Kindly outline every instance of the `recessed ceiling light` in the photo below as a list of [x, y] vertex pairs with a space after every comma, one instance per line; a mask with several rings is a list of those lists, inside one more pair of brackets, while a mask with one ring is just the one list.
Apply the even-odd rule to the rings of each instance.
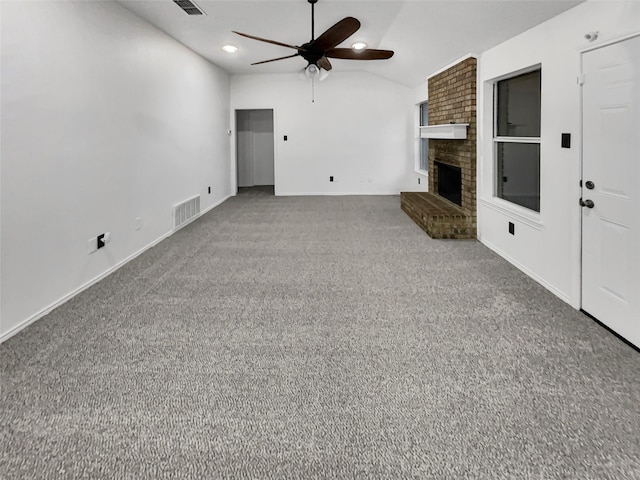
[[359, 51], [367, 48], [367, 44], [363, 42], [357, 42], [353, 44], [352, 45], [352, 49]]
[[227, 44], [222, 47], [222, 48], [225, 52], [230, 53], [236, 53], [238, 49], [235, 45]]

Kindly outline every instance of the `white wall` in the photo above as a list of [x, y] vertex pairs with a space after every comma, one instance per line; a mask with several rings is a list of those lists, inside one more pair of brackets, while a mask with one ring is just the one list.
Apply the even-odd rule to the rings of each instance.
[[[580, 305], [580, 209], [579, 205], [581, 169], [581, 92], [576, 80], [580, 70], [580, 51], [640, 30], [640, 1], [588, 1], [482, 54], [479, 61], [478, 116], [478, 191], [479, 237], [482, 242], [506, 258], [577, 309]], [[494, 166], [492, 152], [492, 84], [494, 80], [538, 64], [542, 65], [541, 174], [541, 210], [539, 215], [493, 197]], [[561, 149], [561, 133], [572, 133], [572, 145], [570, 149]], [[583, 36], [590, 31], [600, 31], [596, 42], [588, 43]], [[508, 233], [508, 221], [515, 222], [515, 237]]]
[[[274, 109], [275, 155], [275, 187], [277, 195], [340, 194], [396, 194], [417, 184], [414, 172], [414, 135], [413, 98], [411, 89], [371, 74], [355, 72], [339, 72], [339, 66], [335, 66], [327, 80], [315, 84], [315, 103], [311, 102], [312, 96], [311, 81], [296, 74], [268, 74], [234, 75], [231, 80], [231, 116], [237, 109]], [[329, 182], [329, 176], [334, 176], [334, 183]], [[285, 134], [289, 141], [282, 140]]]
[[[229, 126], [229, 80], [228, 75], [114, 2], [2, 2], [1, 194], [1, 299], [0, 340], [6, 338], [55, 305], [172, 231], [172, 204], [199, 193], [204, 211], [230, 195], [230, 138], [225, 134]], [[108, 230], [113, 241], [95, 254], [88, 255], [88, 239]], [[135, 230], [135, 218], [142, 217], [142, 229]]]

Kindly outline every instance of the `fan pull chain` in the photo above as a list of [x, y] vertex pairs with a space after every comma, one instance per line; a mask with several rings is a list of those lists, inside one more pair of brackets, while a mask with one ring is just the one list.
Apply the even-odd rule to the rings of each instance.
[[311, 79], [312, 93], [312, 103], [315, 103], [315, 79], [313, 78]]

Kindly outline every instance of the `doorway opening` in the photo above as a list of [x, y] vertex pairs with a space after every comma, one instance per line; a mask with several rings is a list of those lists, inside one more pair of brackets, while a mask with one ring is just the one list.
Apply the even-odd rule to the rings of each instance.
[[264, 195], [269, 194], [273, 195], [275, 187], [274, 146], [274, 121], [273, 109], [253, 109], [251, 110], [236, 110], [236, 166], [238, 193], [246, 193], [254, 191]]

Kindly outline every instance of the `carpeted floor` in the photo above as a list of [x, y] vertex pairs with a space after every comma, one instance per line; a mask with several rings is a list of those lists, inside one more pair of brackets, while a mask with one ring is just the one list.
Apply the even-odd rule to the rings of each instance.
[[436, 241], [429, 238], [400, 210], [398, 197], [277, 197], [267, 194], [245, 194], [232, 198], [0, 346], [0, 476], [4, 479], [72, 478], [137, 479], [189, 478], [384, 479], [418, 478], [433, 479], [640, 479], [640, 354], [582, 314], [571, 308], [476, 241]]

